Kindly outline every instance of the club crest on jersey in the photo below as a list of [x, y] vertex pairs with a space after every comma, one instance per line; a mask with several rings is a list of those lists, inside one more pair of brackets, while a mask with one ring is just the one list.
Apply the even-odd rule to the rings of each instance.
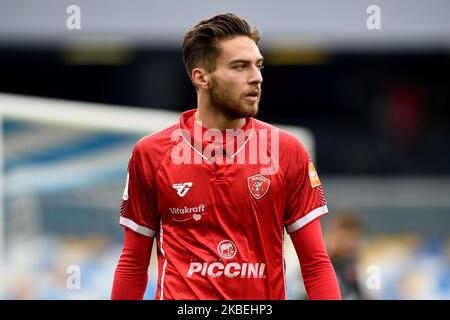
[[262, 198], [268, 191], [270, 186], [270, 180], [260, 174], [256, 174], [247, 178], [247, 183], [248, 189], [251, 194], [254, 198], [258, 200]]

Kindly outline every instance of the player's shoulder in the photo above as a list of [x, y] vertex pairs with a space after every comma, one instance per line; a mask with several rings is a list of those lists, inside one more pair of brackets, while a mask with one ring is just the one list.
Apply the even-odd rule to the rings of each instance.
[[258, 132], [262, 132], [259, 130], [265, 130], [264, 134], [261, 134], [261, 136], [266, 136], [269, 143], [275, 136], [279, 143], [279, 147], [281, 152], [291, 152], [300, 150], [302, 152], [306, 152], [304, 145], [300, 138], [293, 134], [279, 127], [269, 123], [256, 119], [254, 119], [254, 129]]
[[163, 152], [169, 148], [170, 148], [173, 143], [172, 138], [173, 132], [179, 128], [178, 123], [174, 123], [161, 130], [156, 131], [140, 138], [135, 145], [134, 150], [140, 152], [152, 153], [157, 152]]

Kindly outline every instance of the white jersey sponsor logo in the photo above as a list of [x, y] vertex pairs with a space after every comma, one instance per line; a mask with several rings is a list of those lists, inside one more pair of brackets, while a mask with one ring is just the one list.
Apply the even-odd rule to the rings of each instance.
[[232, 259], [237, 253], [237, 248], [233, 241], [226, 239], [221, 241], [220, 241], [218, 245], [217, 246], [217, 251], [222, 258], [226, 259]]
[[[181, 222], [193, 219], [196, 221], [199, 221], [203, 215], [208, 214], [205, 212], [206, 206], [205, 204], [201, 204], [195, 207], [187, 207], [187, 206], [180, 208], [169, 208], [171, 214], [176, 216], [178, 218], [173, 218], [173, 221]], [[186, 215], [188, 216], [183, 216], [180, 220], [178, 215]]]
[[187, 206], [180, 208], [169, 208], [169, 209], [171, 213], [176, 215], [180, 214], [199, 213], [201, 213], [205, 211], [206, 206], [205, 204], [201, 204], [195, 207], [187, 207]]
[[192, 186], [194, 184], [191, 182], [187, 182], [183, 183], [173, 184], [173, 187], [176, 191], [177, 189], [177, 193], [180, 197], [184, 197]]
[[203, 277], [207, 276], [212, 278], [216, 278], [224, 276], [228, 278], [266, 278], [265, 270], [266, 264], [264, 263], [238, 263], [234, 262], [226, 264], [219, 262], [191, 262], [187, 274], [188, 277], [192, 277], [194, 274], [198, 274]]

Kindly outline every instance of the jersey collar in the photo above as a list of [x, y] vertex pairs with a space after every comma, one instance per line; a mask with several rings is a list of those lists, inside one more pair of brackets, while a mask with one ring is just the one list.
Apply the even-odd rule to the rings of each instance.
[[[214, 144], [214, 138], [208, 137], [205, 133], [208, 129], [201, 126], [195, 119], [194, 115], [197, 109], [192, 109], [182, 113], [180, 116], [179, 127], [183, 136], [183, 138], [196, 153], [206, 160], [210, 160], [210, 158], [205, 156], [202, 151], [211, 144]], [[254, 130], [253, 125], [253, 118], [247, 118], [246, 124], [239, 130], [238, 135], [231, 139], [226, 140], [226, 130], [221, 130], [222, 139], [223, 143], [215, 144], [216, 149], [223, 149], [223, 154], [232, 159], [244, 148], [252, 135]], [[227, 155], [226, 149], [233, 150], [235, 152]], [[230, 144], [234, 144], [234, 148], [231, 148]], [[202, 146], [201, 150], [199, 150], [198, 146]], [[213, 128], [217, 133], [219, 130]], [[242, 136], [245, 136], [244, 140]]]

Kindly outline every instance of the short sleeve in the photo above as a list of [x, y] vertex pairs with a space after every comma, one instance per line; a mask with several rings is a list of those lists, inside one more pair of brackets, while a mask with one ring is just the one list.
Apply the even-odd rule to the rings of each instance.
[[150, 167], [150, 162], [145, 161], [145, 157], [137, 144], [133, 151], [128, 167], [127, 179], [122, 198], [122, 202], [120, 210], [120, 224], [133, 230], [136, 232], [149, 237], [154, 237], [158, 229], [159, 221], [156, 204], [154, 184], [154, 171]]
[[296, 231], [315, 219], [327, 213], [328, 209], [322, 185], [314, 165], [302, 143], [297, 139], [291, 138], [290, 151], [285, 155], [288, 157], [287, 166], [285, 171], [286, 187], [286, 209], [284, 218], [284, 222], [287, 232], [291, 233]]

